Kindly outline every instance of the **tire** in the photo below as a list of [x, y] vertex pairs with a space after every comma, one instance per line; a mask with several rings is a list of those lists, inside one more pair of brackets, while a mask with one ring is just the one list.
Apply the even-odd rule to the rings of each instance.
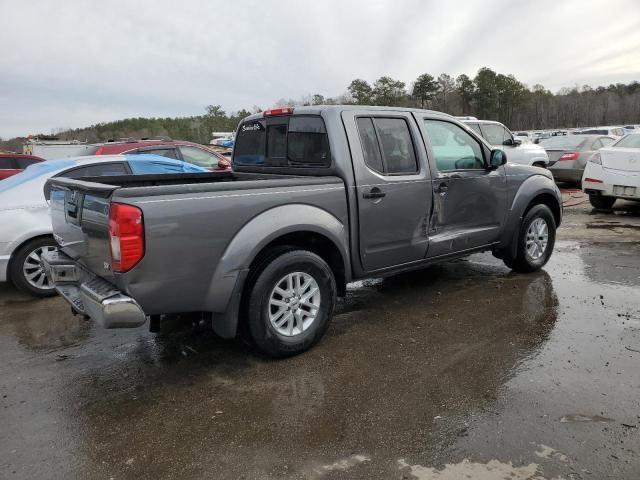
[[9, 268], [10, 279], [16, 288], [24, 292], [37, 297], [48, 297], [56, 295], [56, 290], [49, 283], [43, 270], [39, 265], [39, 261], [42, 251], [57, 248], [57, 244], [53, 238], [49, 237], [42, 237], [29, 241], [17, 250], [11, 260], [10, 270]]
[[[515, 258], [506, 256], [503, 260], [508, 267], [517, 272], [524, 273], [530, 273], [538, 270], [546, 264], [552, 254], [555, 242], [556, 232], [556, 225], [555, 220], [551, 211], [547, 205], [539, 204], [532, 207], [523, 218], [517, 238], [516, 254]], [[544, 230], [539, 229], [546, 226], [546, 241], [544, 241]]]
[[[241, 330], [243, 336], [247, 342], [263, 355], [273, 358], [283, 358], [299, 354], [314, 346], [324, 335], [330, 323], [337, 293], [336, 283], [332, 270], [322, 258], [314, 253], [303, 250], [290, 250], [284, 253], [280, 251], [267, 257], [256, 269], [249, 279], [249, 290], [245, 312], [245, 324]], [[303, 289], [295, 289], [297, 281]]]
[[592, 206], [597, 209], [601, 209], [606, 210], [611, 209], [616, 201], [615, 197], [596, 195], [589, 195], [589, 200]]

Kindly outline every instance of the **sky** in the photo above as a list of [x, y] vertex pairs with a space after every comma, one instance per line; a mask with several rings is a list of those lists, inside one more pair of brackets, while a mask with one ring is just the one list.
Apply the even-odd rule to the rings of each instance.
[[0, 30], [0, 138], [9, 138], [131, 117], [202, 115], [207, 104], [218, 104], [228, 111], [272, 106], [278, 99], [298, 99], [317, 92], [329, 97], [343, 94], [351, 80], [359, 77], [371, 82], [385, 74], [410, 84], [421, 73], [473, 76], [483, 65], [515, 77], [530, 86], [540, 83], [552, 90], [586, 84], [594, 86], [640, 79], [640, 0], [599, 1], [547, 0], [435, 0], [237, 0], [233, 1], [197, 0], [135, 0], [69, 0], [61, 1], [0, 0], [3, 21]]

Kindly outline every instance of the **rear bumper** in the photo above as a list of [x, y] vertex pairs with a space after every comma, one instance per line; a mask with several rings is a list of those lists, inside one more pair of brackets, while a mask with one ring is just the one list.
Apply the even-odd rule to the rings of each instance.
[[[589, 163], [585, 169], [582, 181], [582, 188], [586, 193], [621, 198], [640, 199], [640, 173], [636, 172], [627, 172], [604, 168], [601, 165]], [[595, 182], [590, 180], [599, 180], [602, 182]]]
[[146, 321], [146, 314], [134, 299], [123, 294], [111, 284], [83, 268], [79, 264], [63, 253], [57, 251], [44, 253], [42, 257], [42, 265], [49, 280], [55, 287], [58, 292], [71, 306], [74, 310], [89, 317], [105, 328], [134, 328], [143, 325]]
[[556, 162], [549, 170], [552, 174], [555, 179], [561, 181], [580, 182], [582, 178], [584, 169], [578, 166], [568, 165], [565, 166], [562, 164], [567, 162], [565, 161], [563, 162]]

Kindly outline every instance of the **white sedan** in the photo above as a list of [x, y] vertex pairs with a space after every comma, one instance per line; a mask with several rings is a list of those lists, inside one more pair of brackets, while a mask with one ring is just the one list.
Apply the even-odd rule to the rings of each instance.
[[55, 294], [55, 290], [49, 284], [40, 264], [40, 257], [43, 252], [55, 249], [57, 245], [52, 235], [52, 229], [48, 203], [45, 199], [43, 189], [47, 179], [54, 176], [71, 178], [127, 175], [207, 172], [207, 169], [180, 161], [154, 155], [112, 155], [110, 156], [91, 156], [41, 162], [30, 166], [22, 172], [0, 182], [0, 264], [0, 282], [10, 281], [19, 289], [36, 296], [50, 296]]
[[640, 200], [640, 134], [629, 134], [608, 147], [602, 148], [587, 162], [582, 179], [582, 190], [589, 195], [590, 202], [595, 208], [610, 209], [618, 198], [633, 200]]

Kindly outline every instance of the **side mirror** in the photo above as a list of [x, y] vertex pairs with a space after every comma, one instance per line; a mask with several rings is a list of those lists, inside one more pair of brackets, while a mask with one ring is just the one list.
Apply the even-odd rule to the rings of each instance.
[[513, 138], [508, 138], [504, 140], [502, 144], [505, 146], [514, 146], [515, 143]]
[[513, 144], [514, 146], [518, 146], [522, 145], [522, 139], [516, 138], [513, 139]]
[[491, 151], [489, 166], [490, 169], [496, 169], [501, 166], [507, 164], [507, 157], [505, 151], [498, 149], [496, 149]]

